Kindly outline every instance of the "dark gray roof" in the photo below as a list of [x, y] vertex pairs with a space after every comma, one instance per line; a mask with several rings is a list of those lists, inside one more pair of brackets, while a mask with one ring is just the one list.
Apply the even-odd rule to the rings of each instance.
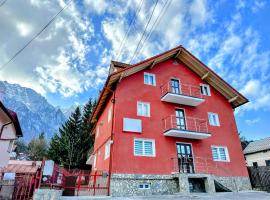
[[269, 137], [259, 140], [249, 143], [247, 147], [244, 150], [244, 154], [248, 154], [257, 152], [266, 150], [270, 150], [270, 137]]

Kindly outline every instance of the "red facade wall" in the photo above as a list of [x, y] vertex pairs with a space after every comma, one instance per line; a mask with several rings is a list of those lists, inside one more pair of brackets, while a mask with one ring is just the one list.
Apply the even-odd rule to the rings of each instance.
[[[176, 142], [192, 143], [194, 157], [212, 158], [211, 145], [226, 146], [229, 152], [230, 162], [223, 162], [213, 161], [212, 165], [219, 165], [221, 170], [215, 172], [216, 175], [229, 176], [248, 176], [234, 118], [233, 110], [227, 100], [218, 92], [214, 88], [210, 86], [211, 96], [204, 96], [205, 102], [196, 107], [174, 104], [161, 101], [161, 85], [168, 82], [172, 78], [176, 78], [180, 79], [181, 83], [199, 86], [200, 83], [204, 83], [200, 78], [181, 62], [175, 63], [171, 59], [155, 65], [152, 69], [139, 72], [121, 80], [117, 87], [115, 95], [115, 116], [114, 133], [112, 159], [112, 173], [160, 174], [171, 174], [173, 170], [173, 163], [171, 158], [176, 157]], [[208, 112], [213, 112], [219, 114], [220, 127], [208, 126], [211, 137], [203, 140], [186, 139], [173, 137], [168, 137], [163, 135], [163, 126], [162, 119], [167, 116], [175, 114], [175, 108], [184, 108], [187, 117], [203, 118], [208, 120]], [[156, 156], [152, 157], [134, 156], [133, 147], [134, 138], [154, 139], [156, 148]], [[142, 133], [137, 133], [123, 132], [123, 117], [133, 118], [142, 120]], [[151, 117], [143, 117], [137, 116], [137, 101], [149, 102], [151, 105]], [[154, 73], [156, 76], [156, 86], [144, 85], [144, 72]], [[100, 131], [100, 135], [104, 140], [109, 134], [111, 125], [108, 124], [107, 130]], [[103, 112], [98, 121], [104, 120], [107, 124], [107, 114], [110, 103]], [[104, 161], [100, 169], [109, 167]], [[97, 139], [95, 149], [101, 141]], [[104, 152], [101, 152], [101, 157], [104, 158]]]
[[[113, 105], [111, 101], [112, 97], [111, 97], [109, 101], [107, 103], [105, 108], [99, 118], [96, 124], [95, 132], [95, 136], [94, 153], [96, 157], [96, 167], [95, 165], [96, 170], [107, 171], [109, 170], [109, 159], [108, 157], [105, 161], [105, 146], [106, 144], [110, 139], [112, 131], [112, 124], [113, 118], [111, 114], [111, 119], [112, 120], [108, 121], [108, 113], [111, 108], [112, 113], [113, 115]], [[97, 136], [96, 131], [99, 126], [99, 133]]]

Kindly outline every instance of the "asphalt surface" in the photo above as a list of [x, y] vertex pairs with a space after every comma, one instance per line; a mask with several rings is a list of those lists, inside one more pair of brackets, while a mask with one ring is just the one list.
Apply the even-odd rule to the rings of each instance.
[[235, 192], [217, 193], [213, 194], [199, 193], [195, 193], [188, 195], [179, 194], [171, 195], [160, 195], [146, 196], [126, 197], [111, 197], [105, 196], [89, 197], [61, 197], [61, 200], [76, 200], [74, 199], [83, 200], [99, 200], [97, 199], [104, 200], [184, 200], [191, 199], [198, 200], [202, 199], [217, 200], [231, 200], [229, 199], [238, 200], [270, 200], [270, 193], [264, 192], [251, 191], [247, 191], [245, 192]]

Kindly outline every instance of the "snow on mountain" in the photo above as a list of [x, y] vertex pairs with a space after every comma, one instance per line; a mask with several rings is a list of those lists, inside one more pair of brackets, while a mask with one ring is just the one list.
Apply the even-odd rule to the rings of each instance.
[[70, 117], [71, 113], [75, 111], [75, 109], [79, 106], [81, 112], [83, 112], [83, 108], [84, 106], [79, 104], [75, 104], [71, 106], [66, 108], [61, 108], [61, 110], [64, 115], [67, 119]]
[[55, 107], [48, 103], [46, 99], [42, 96], [33, 90], [29, 88], [23, 87], [17, 84], [11, 84], [5, 81], [0, 81], [0, 99], [4, 104], [8, 108], [16, 112], [18, 116], [21, 126], [23, 133], [23, 140], [30, 141], [32, 137], [38, 136], [43, 131], [49, 140], [57, 130], [58, 131], [59, 126], [64, 122], [65, 122], [66, 118], [60, 109]]

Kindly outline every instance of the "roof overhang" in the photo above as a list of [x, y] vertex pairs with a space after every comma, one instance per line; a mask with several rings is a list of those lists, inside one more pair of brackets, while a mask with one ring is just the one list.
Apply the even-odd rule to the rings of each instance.
[[177, 59], [184, 63], [188, 67], [195, 73], [203, 80], [207, 82], [219, 92], [226, 98], [233, 108], [240, 106], [248, 102], [248, 99], [246, 98], [226, 82], [219, 76], [213, 71], [194, 56], [182, 46], [179, 46], [175, 48], [155, 56], [133, 65], [127, 65], [122, 69], [115, 72], [110, 73], [107, 79], [104, 87], [99, 97], [96, 108], [93, 113], [90, 119], [91, 122], [94, 123], [96, 122], [102, 109], [113, 89], [113, 85], [117, 84], [122, 79], [145, 69], [152, 68], [157, 64], [171, 58]]
[[3, 105], [1, 101], [0, 102], [0, 108], [6, 115], [12, 123], [14, 126], [16, 132], [16, 136], [18, 137], [22, 137], [23, 136], [21, 128], [19, 122], [18, 118], [16, 113], [8, 109]]

